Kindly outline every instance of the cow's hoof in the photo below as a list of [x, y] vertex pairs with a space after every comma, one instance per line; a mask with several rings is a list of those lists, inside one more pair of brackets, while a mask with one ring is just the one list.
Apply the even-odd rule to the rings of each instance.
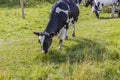
[[65, 40], [68, 40], [68, 36], [67, 37], [66, 35]]
[[75, 34], [72, 34], [72, 37], [75, 37]]
[[95, 13], [95, 14], [98, 19], [99, 19], [99, 14], [96, 10]]
[[59, 50], [62, 51], [62, 47], [59, 46]]
[[99, 15], [97, 18], [98, 19], [100, 19]]
[[114, 18], [114, 14], [111, 14], [111, 18]]
[[120, 18], [120, 14], [118, 14], [118, 18]]
[[100, 19], [99, 15], [96, 15], [96, 18], [99, 19]]

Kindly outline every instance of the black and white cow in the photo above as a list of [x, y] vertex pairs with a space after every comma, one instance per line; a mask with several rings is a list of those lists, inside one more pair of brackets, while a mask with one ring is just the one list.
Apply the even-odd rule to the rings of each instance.
[[39, 38], [38, 40], [41, 45], [42, 51], [43, 53], [47, 53], [49, 48], [50, 47], [52, 42], [52, 38], [57, 35], [58, 35], [59, 41], [59, 47], [61, 50], [62, 46], [62, 41], [65, 40], [68, 35], [67, 36], [67, 31], [69, 27], [70, 24], [74, 24], [74, 26], [72, 27], [74, 27], [72, 35], [75, 36], [75, 24], [78, 19], [79, 14], [79, 10], [78, 5], [80, 4], [81, 0], [59, 0], [58, 2], [53, 5], [55, 6], [53, 6], [50, 14], [50, 18], [46, 28], [43, 32], [34, 32], [34, 34], [35, 34], [40, 37]]
[[112, 6], [111, 15], [113, 17], [114, 17], [115, 9], [116, 11], [116, 6], [118, 6], [118, 17], [120, 17], [120, 0], [86, 0], [85, 5], [87, 8], [90, 4], [92, 7], [92, 12], [95, 12], [96, 17], [99, 18], [100, 12], [103, 8], [104, 7]]

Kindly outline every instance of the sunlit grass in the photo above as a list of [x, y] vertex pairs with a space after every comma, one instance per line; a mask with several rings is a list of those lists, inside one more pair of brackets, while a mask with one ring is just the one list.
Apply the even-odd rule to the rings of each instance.
[[70, 27], [69, 32], [69, 39], [63, 42], [63, 47], [62, 51], [59, 51], [58, 46], [58, 40], [56, 36], [55, 38], [54, 36], [52, 45], [49, 50], [49, 54], [43, 54], [41, 53], [41, 49], [38, 43], [38, 37], [33, 34], [33, 31], [38, 31], [42, 32], [44, 30], [49, 19], [49, 13], [52, 6], [52, 4], [45, 4], [32, 8], [25, 8], [25, 19], [22, 19], [21, 14], [21, 9], [19, 8], [0, 8], [0, 79], [3, 80], [119, 80], [120, 78], [120, 19], [118, 18], [110, 18], [110, 14], [108, 13], [101, 13], [101, 19], [96, 19], [94, 15], [90, 16], [88, 15], [92, 12], [90, 8], [85, 8], [82, 4], [80, 7], [80, 14], [79, 19], [77, 23], [76, 30], [76, 36], [74, 39], [71, 35], [72, 27]]

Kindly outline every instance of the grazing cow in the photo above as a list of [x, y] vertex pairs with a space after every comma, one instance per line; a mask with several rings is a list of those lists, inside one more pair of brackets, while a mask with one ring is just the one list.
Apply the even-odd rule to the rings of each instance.
[[[59, 47], [61, 50], [62, 46], [62, 41], [66, 39], [65, 38], [69, 35], [67, 35], [67, 31], [69, 27], [70, 24], [74, 24], [75, 25], [75, 24], [78, 19], [79, 13], [78, 4], [80, 4], [81, 0], [59, 0], [52, 8], [50, 15], [50, 18], [46, 28], [43, 32], [32, 32], [35, 34], [40, 37], [39, 38], [38, 40], [41, 45], [42, 51], [43, 53], [47, 53], [49, 48], [50, 47], [52, 42], [52, 38], [56, 35], [58, 35], [59, 41]], [[73, 32], [73, 36], [75, 36], [75, 26], [74, 27]]]
[[90, 4], [92, 7], [92, 12], [95, 12], [96, 17], [99, 18], [100, 12], [103, 8], [103, 7], [112, 6], [111, 15], [113, 17], [114, 17], [115, 9], [116, 11], [116, 6], [118, 6], [118, 17], [120, 17], [120, 0], [86, 0], [85, 6], [88, 7]]

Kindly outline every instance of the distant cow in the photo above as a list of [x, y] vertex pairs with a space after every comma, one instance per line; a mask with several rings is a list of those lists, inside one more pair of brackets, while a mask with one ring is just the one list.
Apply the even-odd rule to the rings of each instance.
[[80, 4], [81, 0], [59, 0], [52, 8], [50, 15], [50, 18], [46, 28], [43, 32], [34, 32], [34, 34], [35, 34], [40, 37], [39, 38], [38, 40], [41, 45], [42, 51], [43, 53], [47, 53], [49, 48], [50, 47], [52, 42], [52, 38], [56, 35], [58, 35], [59, 41], [59, 47], [61, 50], [62, 46], [62, 41], [66, 39], [68, 35], [67, 36], [67, 31], [69, 27], [70, 24], [73, 24], [74, 26], [72, 27], [74, 27], [72, 35], [75, 36], [75, 28], [75, 24], [78, 19], [79, 14], [79, 10], [78, 5]]
[[92, 11], [95, 12], [96, 17], [99, 18], [100, 11], [104, 8], [102, 7], [112, 6], [111, 15], [113, 17], [114, 17], [115, 9], [116, 11], [116, 6], [118, 6], [118, 17], [120, 17], [120, 0], [86, 0], [85, 6], [88, 7], [90, 4], [92, 7]]

